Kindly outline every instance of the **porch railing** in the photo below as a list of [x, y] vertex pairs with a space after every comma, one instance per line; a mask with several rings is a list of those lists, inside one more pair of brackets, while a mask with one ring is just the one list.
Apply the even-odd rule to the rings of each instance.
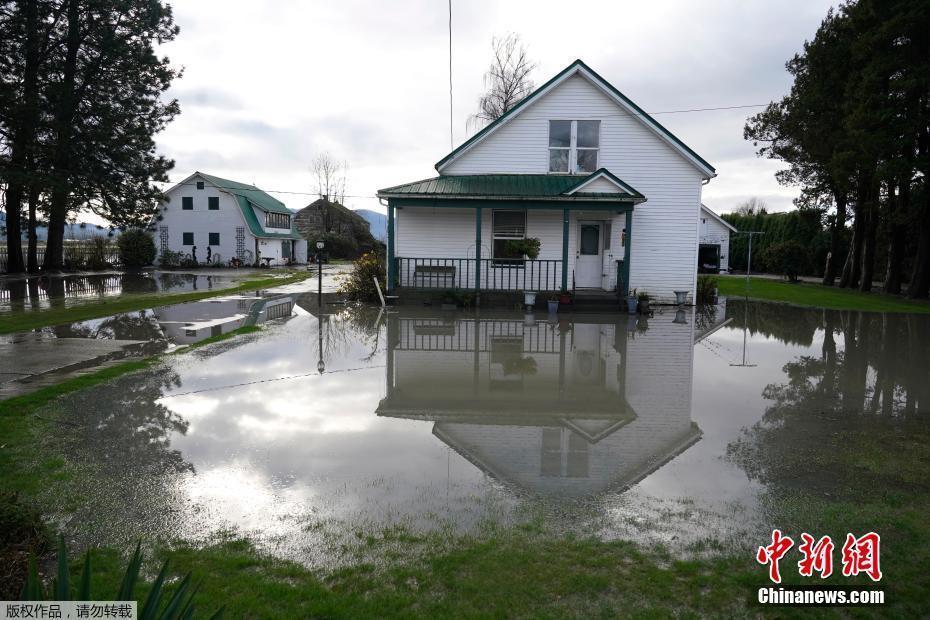
[[520, 291], [524, 290], [541, 291], [556, 291], [561, 289], [562, 260], [532, 260], [483, 258], [478, 260], [471, 258], [418, 258], [396, 257], [396, 286], [402, 288], [466, 289], [473, 291], [476, 287], [476, 274], [480, 274], [480, 291]]

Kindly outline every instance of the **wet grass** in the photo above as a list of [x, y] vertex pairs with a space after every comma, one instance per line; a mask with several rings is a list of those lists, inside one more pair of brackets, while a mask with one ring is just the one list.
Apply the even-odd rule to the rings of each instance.
[[721, 295], [737, 297], [747, 297], [796, 305], [842, 310], [855, 310], [877, 312], [930, 313], [930, 303], [906, 299], [898, 296], [887, 295], [879, 292], [863, 293], [856, 290], [827, 287], [817, 283], [800, 282], [796, 283], [765, 278], [750, 277], [748, 287], [744, 276], [718, 276], [718, 290]]
[[128, 294], [80, 303], [67, 307], [54, 307], [45, 309], [7, 312], [0, 315], [0, 334], [29, 330], [41, 327], [104, 317], [123, 312], [129, 312], [154, 307], [202, 300], [212, 297], [229, 295], [285, 285], [304, 280], [312, 275], [309, 271], [292, 272], [286, 277], [251, 279], [231, 287], [206, 291], [160, 294]]

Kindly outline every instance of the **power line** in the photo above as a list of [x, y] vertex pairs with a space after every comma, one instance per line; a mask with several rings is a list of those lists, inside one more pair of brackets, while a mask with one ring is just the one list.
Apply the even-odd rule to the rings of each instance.
[[454, 149], [453, 115], [453, 97], [452, 58], [452, 0], [448, 0], [449, 26], [449, 96], [450, 104], [449, 108], [450, 116], [449, 122], [450, 136], [450, 149]]

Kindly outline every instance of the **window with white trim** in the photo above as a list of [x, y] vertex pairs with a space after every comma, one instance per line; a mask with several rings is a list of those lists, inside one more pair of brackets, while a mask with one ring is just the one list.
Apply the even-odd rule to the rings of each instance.
[[493, 265], [523, 265], [523, 255], [508, 248], [509, 241], [525, 239], [526, 233], [526, 210], [494, 210], [492, 213]]
[[600, 120], [549, 120], [549, 173], [570, 173], [577, 174], [592, 173], [598, 169], [599, 136]]

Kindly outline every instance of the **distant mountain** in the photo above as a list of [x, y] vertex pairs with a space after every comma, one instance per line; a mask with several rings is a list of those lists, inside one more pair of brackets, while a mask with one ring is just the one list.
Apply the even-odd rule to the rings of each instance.
[[380, 241], [385, 242], [387, 233], [387, 215], [378, 212], [366, 209], [356, 209], [354, 212], [366, 220], [369, 224], [371, 234]]
[[[82, 222], [76, 223], [65, 223], [64, 239], [88, 239], [97, 236], [108, 236], [108, 229], [103, 226]], [[47, 241], [48, 229], [46, 225], [38, 225], [36, 228], [36, 236], [38, 241]], [[6, 215], [0, 210], [0, 230], [5, 242], [6, 226]], [[23, 229], [22, 234], [22, 239], [27, 241], [27, 232], [25, 229], [25, 222], [22, 222]]]

